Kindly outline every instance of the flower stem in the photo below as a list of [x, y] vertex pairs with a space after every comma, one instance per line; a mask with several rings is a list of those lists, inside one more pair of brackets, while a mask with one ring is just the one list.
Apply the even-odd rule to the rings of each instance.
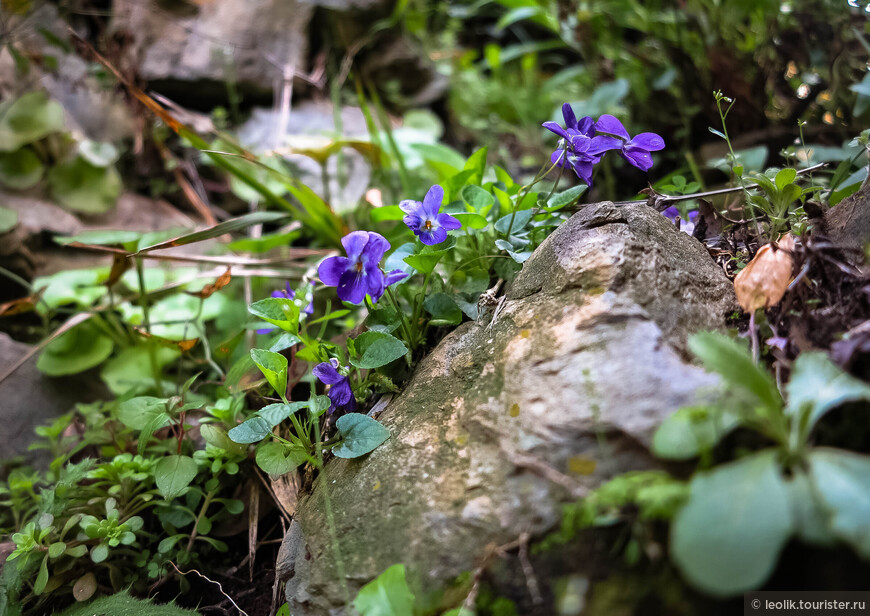
[[[143, 319], [146, 331], [150, 336], [151, 330], [148, 294], [146, 288], [144, 274], [144, 262], [142, 258], [135, 258], [139, 290], [139, 302], [143, 310]], [[150, 364], [158, 397], [163, 397], [164, 395], [162, 380], [160, 376], [155, 346], [149, 339], [146, 343], [148, 349]]]
[[419, 331], [419, 322], [422, 312], [423, 305], [432, 275], [431, 271], [425, 275], [422, 293], [415, 298], [415, 303], [413, 311], [412, 322], [413, 332], [416, 338]]
[[397, 312], [401, 320], [402, 327], [406, 340], [411, 347], [412, 351], [416, 346], [416, 342], [411, 335], [411, 329], [408, 323], [405, 315], [401, 309], [391, 289], [387, 286], [386, 293]]

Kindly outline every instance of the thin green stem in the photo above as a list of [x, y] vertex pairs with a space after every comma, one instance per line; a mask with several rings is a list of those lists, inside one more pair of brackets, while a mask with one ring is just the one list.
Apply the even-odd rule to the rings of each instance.
[[205, 514], [215, 494], [215, 491], [209, 491], [206, 495], [202, 505], [194, 523], [186, 548], [186, 552], [190, 552], [197, 534], [198, 525]]
[[0, 275], [5, 276], [26, 289], [28, 293], [32, 293], [33, 291], [32, 285], [23, 278], [19, 276], [13, 272], [1, 266], [0, 267]]
[[416, 339], [419, 329], [419, 321], [422, 314], [423, 305], [433, 272], [430, 272], [425, 275], [422, 291], [423, 292], [415, 296], [415, 304], [412, 313], [412, 326], [414, 335]]
[[411, 328], [408, 323], [405, 315], [401, 309], [400, 306], [391, 289], [387, 286], [386, 290], [386, 294], [396, 310], [401, 320], [401, 325], [405, 335], [406, 339], [412, 350], [416, 347], [416, 342], [411, 335]]
[[566, 150], [563, 149], [559, 157], [548, 168], [545, 163], [532, 182], [523, 186], [519, 192], [512, 212], [510, 222], [505, 237], [509, 239], [514, 224], [517, 208], [521, 205], [531, 188], [549, 174], [561, 161], [566, 154]]
[[[143, 319], [146, 331], [150, 336], [151, 330], [148, 293], [146, 288], [144, 274], [144, 262], [142, 258], [136, 256], [135, 260], [139, 289], [139, 300], [143, 310]], [[148, 350], [151, 369], [158, 397], [163, 397], [164, 395], [162, 380], [159, 370], [159, 366], [155, 347], [150, 340], [146, 342]]]

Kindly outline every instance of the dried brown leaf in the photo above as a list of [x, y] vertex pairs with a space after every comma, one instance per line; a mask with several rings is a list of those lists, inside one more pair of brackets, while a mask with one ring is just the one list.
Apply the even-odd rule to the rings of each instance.
[[34, 309], [41, 297], [47, 287], [43, 287], [33, 294], [26, 297], [13, 300], [0, 304], [0, 316], [10, 316], [28, 312]]
[[186, 293], [195, 297], [202, 299], [206, 299], [221, 289], [227, 286], [231, 279], [231, 268], [227, 267], [226, 271], [216, 279], [215, 283], [205, 285], [200, 291], [194, 292], [187, 291]]
[[734, 281], [735, 292], [740, 305], [748, 314], [760, 308], [768, 308], [777, 304], [783, 297], [792, 279], [793, 263], [794, 239], [793, 235], [787, 235], [775, 244], [767, 244], [760, 249], [750, 263], [737, 274]]
[[144, 328], [138, 327], [134, 327], [133, 329], [142, 336], [147, 339], [155, 342], [163, 346], [172, 348], [176, 348], [182, 352], [190, 351], [198, 343], [199, 338], [180, 340], [173, 340], [153, 335], [147, 332]]

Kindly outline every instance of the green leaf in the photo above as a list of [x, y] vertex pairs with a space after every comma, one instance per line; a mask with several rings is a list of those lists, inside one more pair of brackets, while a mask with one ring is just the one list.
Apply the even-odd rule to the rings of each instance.
[[37, 368], [42, 372], [50, 376], [77, 374], [94, 367], [106, 360], [111, 354], [114, 347], [112, 339], [104, 335], [93, 325], [86, 322], [67, 331], [51, 342], [44, 348], [37, 361]]
[[690, 337], [688, 342], [690, 350], [702, 361], [708, 370], [718, 373], [731, 385], [744, 391], [770, 412], [777, 412], [782, 406], [782, 400], [773, 378], [761, 367], [755, 364], [748, 349], [729, 337], [713, 332], [701, 332]]
[[283, 233], [277, 233], [265, 234], [258, 238], [241, 238], [228, 243], [227, 248], [232, 251], [246, 253], [263, 253], [278, 248], [288, 246], [300, 235], [300, 230]]
[[0, 234], [3, 234], [11, 230], [17, 226], [19, 218], [17, 211], [12, 209], [0, 207]]
[[0, 152], [0, 183], [14, 190], [24, 190], [35, 186], [43, 176], [44, 167], [41, 161], [30, 148], [22, 148], [10, 153]]
[[199, 426], [200, 434], [207, 444], [211, 445], [220, 449], [235, 451], [237, 446], [229, 437], [226, 430], [222, 427], [213, 423], [206, 423]]
[[837, 536], [851, 545], [862, 558], [870, 558], [870, 457], [841, 450], [822, 448], [815, 448], [809, 454], [810, 477], [815, 493], [819, 495], [823, 505], [829, 516], [830, 529]]
[[575, 204], [588, 188], [585, 184], [573, 187], [552, 196], [547, 205], [546, 209], [551, 212], [556, 211], [565, 207]]
[[398, 205], [392, 205], [390, 206], [386, 206], [373, 208], [370, 215], [372, 221], [377, 223], [387, 221], [395, 221], [402, 220], [405, 214]]
[[278, 353], [292, 347], [301, 342], [301, 338], [298, 336], [284, 331], [269, 347], [269, 351]]
[[132, 598], [126, 589], [116, 594], [100, 597], [89, 603], [74, 605], [56, 616], [93, 616], [97, 614], [101, 616], [107, 615], [116, 616], [199, 616], [199, 612], [181, 608], [173, 604], [159, 605], [154, 604], [150, 599], [144, 600]]
[[454, 300], [449, 296], [443, 293], [438, 293], [428, 296], [424, 302], [424, 308], [433, 316], [432, 325], [454, 325], [459, 324], [462, 320], [462, 312]]
[[781, 550], [795, 530], [788, 500], [788, 494], [774, 451], [768, 450], [693, 476], [689, 501], [677, 514], [671, 529], [671, 555], [686, 579], [700, 590], [716, 596], [733, 596], [758, 587], [769, 577], [776, 565]]
[[775, 184], [778, 190], [783, 191], [785, 187], [793, 182], [797, 176], [796, 170], [792, 168], [784, 168], [777, 173], [775, 177]]
[[165, 248], [186, 245], [219, 237], [228, 233], [238, 231], [257, 224], [274, 223], [287, 220], [288, 214], [275, 212], [257, 212], [222, 222], [204, 230], [183, 235], [160, 243], [139, 249], [139, 254]]
[[359, 369], [374, 369], [388, 364], [404, 356], [409, 351], [403, 342], [388, 333], [368, 330], [354, 339], [357, 357], [350, 357], [350, 363]]
[[808, 436], [819, 419], [829, 411], [847, 402], [864, 401], [870, 402], [870, 386], [848, 374], [830, 361], [824, 352], [806, 352], [799, 355], [794, 364], [790, 380], [786, 388], [788, 400], [785, 413], [800, 421], [804, 429], [803, 434]]
[[453, 216], [458, 219], [465, 229], [471, 229], [480, 230], [486, 228], [490, 222], [483, 216], [475, 213], [454, 213]]
[[142, 430], [145, 426], [153, 417], [166, 412], [166, 404], [163, 399], [151, 396], [138, 396], [120, 403], [118, 410], [118, 417], [123, 424], [135, 430]]
[[485, 170], [488, 147], [484, 146], [473, 153], [467, 160], [463, 168], [463, 171], [473, 171], [472, 175], [468, 179], [468, 184], [478, 184], [482, 183], [483, 175]]
[[119, 154], [117, 148], [110, 143], [105, 143], [88, 140], [86, 139], [78, 143], [78, 152], [87, 162], [96, 167], [107, 167], [113, 164], [117, 161]]
[[294, 335], [298, 334], [300, 318], [302, 313], [300, 305], [301, 301], [297, 303], [297, 300], [286, 298], [267, 298], [251, 304], [248, 308], [248, 311], [261, 319], [279, 327], [284, 330]]
[[43, 592], [49, 579], [48, 562], [49, 557], [47, 554], [43, 558], [39, 567], [39, 571], [33, 587], [34, 594], [39, 595]]
[[507, 234], [509, 229], [512, 234], [516, 233], [523, 229], [530, 222], [534, 215], [534, 211], [530, 209], [525, 210], [520, 210], [506, 215], [502, 217], [496, 222], [494, 226], [497, 231], [502, 234]]
[[410, 147], [420, 153], [424, 160], [430, 163], [437, 163], [443, 166], [449, 167], [452, 174], [459, 172], [465, 164], [465, 160], [463, 156], [454, 149], [439, 143], [411, 143]]
[[53, 133], [64, 131], [63, 109], [59, 103], [49, 100], [46, 94], [40, 91], [35, 91], [26, 94], [13, 101], [6, 102], [0, 105], [0, 151], [8, 152], [17, 150], [23, 146], [39, 140]]
[[255, 416], [229, 430], [228, 435], [233, 442], [241, 444], [246, 444], [258, 442], [270, 435], [273, 427], [268, 420], [258, 416]]
[[273, 441], [261, 444], [257, 449], [256, 454], [256, 463], [262, 470], [271, 475], [282, 475], [288, 473], [307, 461], [309, 458], [307, 452], [302, 447], [289, 447], [281, 443]]
[[98, 544], [92, 548], [91, 553], [91, 558], [94, 563], [99, 563], [105, 561], [108, 557], [109, 553], [109, 549], [107, 545], [103, 544]]
[[269, 383], [282, 399], [286, 395], [288, 362], [287, 358], [282, 355], [267, 350], [254, 348], [250, 352], [252, 359], [264, 375]]
[[716, 408], [700, 407], [684, 407], [669, 416], [657, 429], [653, 438], [653, 453], [660, 458], [678, 460], [688, 460], [710, 450], [726, 435], [739, 425], [740, 421], [738, 417], [730, 413], [724, 412]]
[[794, 519], [796, 536], [803, 541], [815, 545], [831, 547], [837, 543], [838, 539], [831, 531], [828, 511], [815, 489], [809, 476], [803, 471], [795, 470], [791, 479], [786, 483], [789, 493], [789, 500]]
[[197, 475], [197, 464], [190, 456], [172, 455], [161, 459], [155, 467], [155, 481], [158, 489], [166, 500], [170, 500], [182, 494]]
[[354, 608], [359, 612], [360, 616], [409, 616], [414, 613], [414, 606], [415, 596], [410, 590], [406, 581], [405, 568], [404, 564], [396, 564], [386, 569], [383, 573], [360, 589], [353, 603]]
[[95, 167], [80, 157], [55, 165], [49, 172], [47, 178], [54, 198], [62, 205], [71, 210], [88, 214], [103, 214], [113, 208], [122, 188], [121, 177], [113, 167]]
[[427, 274], [432, 272], [440, 261], [455, 245], [455, 237], [449, 237], [446, 241], [439, 245], [435, 246], [425, 246], [416, 253], [405, 258], [404, 262], [420, 272]]
[[351, 413], [340, 417], [336, 423], [338, 430], [342, 437], [342, 441], [332, 451], [335, 456], [342, 458], [357, 458], [370, 452], [388, 439], [390, 435], [389, 431], [377, 421], [365, 415], [358, 413]]
[[149, 416], [138, 437], [137, 449], [139, 455], [144, 455], [148, 444], [154, 432], [162, 428], [170, 422], [170, 418], [167, 412], [162, 412]]
[[63, 555], [66, 550], [66, 545], [63, 541], [52, 543], [49, 547], [48, 552], [48, 556], [53, 559], [57, 558]]
[[96, 245], [121, 245], [138, 241], [142, 236], [140, 232], [125, 230], [117, 230], [100, 229], [96, 230], [87, 230], [72, 236], [55, 237], [54, 240], [57, 244], [66, 245], [73, 243], [78, 243]]
[[315, 418], [321, 416], [325, 411], [329, 409], [331, 405], [331, 401], [327, 395], [319, 395], [308, 401], [308, 406], [310, 415]]
[[462, 188], [461, 193], [462, 198], [466, 205], [471, 208], [475, 212], [483, 216], [487, 214], [495, 201], [494, 196], [488, 191], [477, 185], [471, 184]]
[[[160, 372], [164, 366], [175, 360], [180, 354], [177, 348], [169, 348], [161, 345], [149, 350], [148, 345], [143, 344], [127, 347], [106, 362], [101, 369], [100, 376], [107, 386], [115, 395], [120, 396], [129, 392], [143, 393], [154, 386], [155, 380], [160, 378]], [[151, 361], [152, 351], [157, 364], [158, 374], [153, 374]]]

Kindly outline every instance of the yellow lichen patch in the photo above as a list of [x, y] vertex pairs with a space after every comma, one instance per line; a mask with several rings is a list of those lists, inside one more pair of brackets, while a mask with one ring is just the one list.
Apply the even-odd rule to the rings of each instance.
[[455, 437], [454, 442], [460, 446], [464, 446], [468, 442], [469, 436], [469, 432], [462, 432]]
[[531, 335], [531, 330], [527, 329], [523, 329], [522, 331], [521, 329], [520, 336], [523, 338], [529, 338]]
[[376, 491], [380, 489], [381, 488], [381, 484], [380, 480], [377, 480], [373, 486], [372, 489], [372, 491]]
[[515, 403], [510, 406], [509, 413], [510, 417], [518, 417], [520, 412], [520, 406], [516, 403]]
[[569, 472], [579, 475], [590, 475], [595, 471], [597, 464], [595, 460], [581, 456], [573, 456], [568, 461], [568, 468]]

